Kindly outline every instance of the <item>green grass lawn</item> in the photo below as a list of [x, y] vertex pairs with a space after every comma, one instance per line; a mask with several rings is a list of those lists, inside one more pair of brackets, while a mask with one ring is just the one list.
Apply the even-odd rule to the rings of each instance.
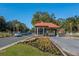
[[26, 44], [18, 43], [20, 44], [17, 44], [2, 51], [0, 51], [0, 55], [3, 56], [46, 56], [50, 54], [48, 53], [43, 52], [36, 48]]

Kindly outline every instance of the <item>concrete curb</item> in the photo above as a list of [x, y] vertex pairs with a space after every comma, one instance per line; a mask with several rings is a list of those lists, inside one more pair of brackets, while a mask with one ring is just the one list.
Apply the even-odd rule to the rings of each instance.
[[[60, 46], [53, 41], [52, 42], [60, 51], [64, 56], [68, 56], [62, 49]], [[52, 39], [50, 38], [49, 36], [50, 40]]]
[[[27, 41], [27, 40], [32, 38], [32, 39], [36, 39], [35, 38], [35, 36], [30, 36], [32, 37], [27, 37], [24, 39], [13, 43], [5, 46], [1, 48], [0, 47], [0, 51], [7, 48], [12, 46], [20, 42], [22, 42]], [[34, 37], [34, 38], [33, 38], [33, 37]]]

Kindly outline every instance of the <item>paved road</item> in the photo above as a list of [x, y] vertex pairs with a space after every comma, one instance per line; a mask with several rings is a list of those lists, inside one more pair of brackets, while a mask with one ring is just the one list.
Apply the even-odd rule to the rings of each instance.
[[61, 49], [62, 47], [62, 50], [73, 55], [77, 55], [78, 57], [79, 53], [79, 38], [69, 37], [51, 37], [51, 40], [55, 42]]
[[4, 38], [0, 38], [0, 48], [10, 44], [16, 42], [20, 40], [24, 40], [23, 39], [31, 36], [25, 36], [21, 37], [10, 37]]

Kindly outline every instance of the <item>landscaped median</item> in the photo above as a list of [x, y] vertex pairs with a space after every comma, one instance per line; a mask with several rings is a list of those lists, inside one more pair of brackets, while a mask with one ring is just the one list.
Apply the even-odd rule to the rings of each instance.
[[51, 54], [49, 55], [63, 55], [55, 45], [50, 41], [48, 37], [38, 37], [40, 38], [36, 38], [36, 39], [32, 41], [28, 41], [27, 43], [27, 41], [23, 43], [25, 43], [28, 44], [39, 49], [40, 50], [44, 52], [47, 52]]
[[0, 50], [0, 55], [4, 56], [2, 55], [9, 56], [48, 56], [57, 55], [61, 55], [59, 56], [64, 55], [54, 46], [56, 45], [53, 45], [51, 41], [48, 39], [50, 38], [44, 37], [39, 38], [41, 37], [34, 39], [36, 40], [31, 40], [22, 42], [10, 47], [5, 49], [1, 51]]

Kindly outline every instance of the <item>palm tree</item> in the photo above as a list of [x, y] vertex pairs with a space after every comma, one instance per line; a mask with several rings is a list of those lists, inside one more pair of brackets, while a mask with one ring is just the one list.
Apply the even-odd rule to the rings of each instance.
[[68, 17], [65, 22], [64, 24], [65, 28], [68, 32], [77, 32], [78, 30], [78, 26], [79, 22], [78, 18], [74, 16], [75, 17]]

